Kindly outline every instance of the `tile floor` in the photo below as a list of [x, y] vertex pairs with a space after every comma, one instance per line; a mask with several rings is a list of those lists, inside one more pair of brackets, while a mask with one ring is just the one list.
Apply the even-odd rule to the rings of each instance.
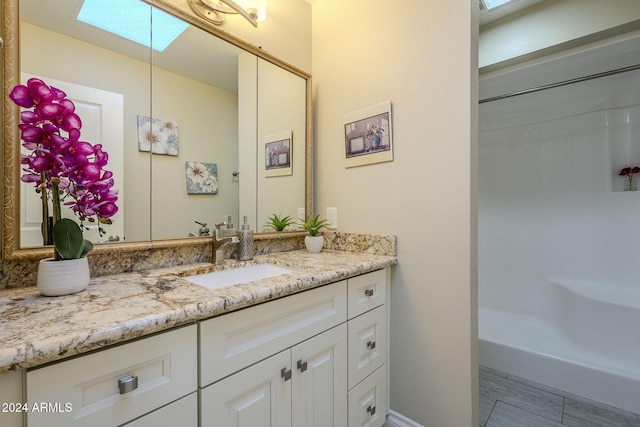
[[565, 426], [580, 427], [640, 427], [640, 415], [619, 409], [583, 398], [495, 370], [481, 366], [479, 378], [480, 388], [479, 397], [479, 427], [561, 427]]

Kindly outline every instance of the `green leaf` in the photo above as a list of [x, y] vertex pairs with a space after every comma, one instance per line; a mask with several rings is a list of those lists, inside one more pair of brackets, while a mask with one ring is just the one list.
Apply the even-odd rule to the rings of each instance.
[[308, 231], [311, 236], [316, 236], [319, 230], [329, 226], [329, 223], [325, 220], [319, 219], [320, 215], [318, 215], [309, 217], [305, 220], [301, 222], [301, 225]]
[[83, 242], [84, 243], [83, 246], [82, 252], [80, 257], [83, 257], [87, 255], [93, 248], [93, 243], [90, 241], [86, 239], [84, 239]]
[[64, 218], [57, 221], [53, 228], [53, 236], [54, 246], [61, 259], [76, 259], [82, 257], [84, 248], [84, 240], [82, 231], [78, 225], [71, 219]]

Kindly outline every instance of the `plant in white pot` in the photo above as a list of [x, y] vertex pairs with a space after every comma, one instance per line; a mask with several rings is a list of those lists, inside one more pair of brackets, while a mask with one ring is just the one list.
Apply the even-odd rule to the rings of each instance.
[[[14, 103], [23, 108], [19, 127], [23, 147], [29, 152], [20, 156], [24, 172], [21, 181], [34, 184], [42, 200], [42, 223], [43, 245], [54, 243], [54, 258], [41, 260], [38, 272], [38, 289], [43, 295], [53, 296], [71, 294], [85, 289], [89, 282], [89, 267], [85, 256], [93, 247], [91, 242], [83, 238], [82, 230], [86, 227], [85, 222], [98, 223], [98, 231], [101, 236], [105, 233], [101, 224], [111, 224], [111, 218], [117, 211], [117, 191], [112, 189], [114, 182], [112, 172], [105, 170], [109, 155], [103, 151], [100, 144], [94, 145], [80, 140], [81, 119], [75, 112], [75, 106], [64, 92], [36, 78], [30, 78], [26, 85], [15, 85], [9, 96]], [[68, 206], [80, 221], [80, 225], [68, 218], [62, 218], [61, 205]]]
[[329, 226], [329, 223], [325, 220], [320, 219], [320, 215], [318, 215], [309, 217], [305, 220], [301, 222], [301, 226], [307, 230], [309, 234], [308, 236], [305, 236], [305, 246], [310, 253], [319, 253], [322, 249], [324, 241], [323, 236], [317, 236], [318, 231], [324, 228]]

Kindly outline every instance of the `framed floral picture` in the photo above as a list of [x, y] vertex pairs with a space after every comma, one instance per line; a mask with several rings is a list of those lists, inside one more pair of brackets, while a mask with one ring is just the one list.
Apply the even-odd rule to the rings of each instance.
[[345, 167], [352, 167], [375, 163], [393, 161], [392, 123], [391, 108], [391, 101], [387, 101], [343, 115], [345, 155]]
[[186, 175], [186, 184], [187, 194], [218, 194], [217, 164], [192, 161], [188, 161], [185, 163]]
[[154, 154], [158, 154], [174, 156], [178, 156], [178, 127], [176, 123], [172, 121], [164, 121], [146, 116], [137, 115], [138, 139], [138, 150], [142, 152], [147, 152], [151, 151]]
[[264, 140], [265, 156], [264, 164], [265, 166], [265, 177], [271, 177], [292, 175], [293, 171], [292, 166], [292, 130], [288, 130], [274, 134], [265, 136]]

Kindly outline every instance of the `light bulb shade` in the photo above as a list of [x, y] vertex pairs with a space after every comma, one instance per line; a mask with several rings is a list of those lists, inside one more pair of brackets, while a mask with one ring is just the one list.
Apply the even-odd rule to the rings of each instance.
[[237, 3], [242, 7], [249, 13], [255, 13], [257, 16], [256, 20], [259, 22], [266, 20], [266, 4], [267, 0], [236, 0]]

